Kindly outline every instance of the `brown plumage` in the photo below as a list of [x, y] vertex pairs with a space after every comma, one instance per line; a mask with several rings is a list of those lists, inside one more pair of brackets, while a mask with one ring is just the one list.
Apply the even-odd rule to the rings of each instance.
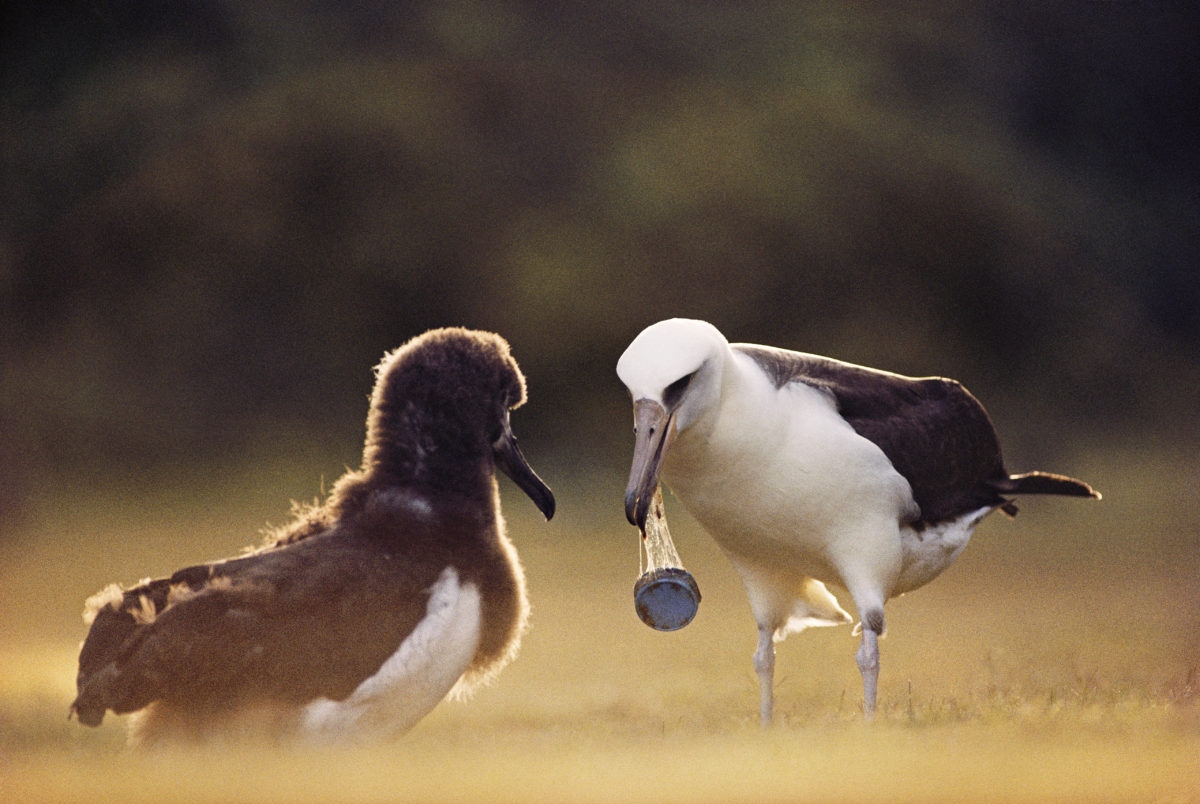
[[[323, 505], [298, 507], [292, 522], [275, 532], [263, 547], [242, 557], [187, 568], [126, 590], [112, 585], [89, 601], [90, 630], [80, 653], [77, 696], [70, 709], [84, 725], [99, 725], [108, 709], [118, 714], [145, 710], [135, 733], [144, 740], [169, 733], [202, 734], [248, 721], [269, 730], [335, 732], [404, 730], [436, 704], [456, 681], [466, 685], [492, 676], [515, 655], [528, 613], [523, 575], [514, 549], [504, 533], [493, 467], [504, 469], [550, 519], [554, 510], [554, 496], [524, 461], [508, 423], [509, 411], [525, 402], [524, 380], [504, 341], [495, 334], [445, 328], [421, 335], [386, 357], [378, 368], [361, 468], [342, 476]], [[387, 663], [405, 644], [407, 652], [395, 668]], [[420, 627], [420, 639], [408, 639]]]

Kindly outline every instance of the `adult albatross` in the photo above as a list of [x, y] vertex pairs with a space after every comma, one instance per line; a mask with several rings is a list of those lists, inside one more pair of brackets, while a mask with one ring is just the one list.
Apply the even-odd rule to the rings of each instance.
[[427, 332], [386, 356], [377, 369], [362, 466], [339, 479], [323, 506], [304, 507], [260, 549], [242, 557], [194, 566], [125, 590], [114, 584], [89, 600], [90, 629], [79, 656], [78, 694], [70, 709], [84, 725], [98, 726], [107, 712], [139, 712], [130, 735], [136, 743], [168, 736], [200, 737], [231, 730], [333, 737], [395, 734], [412, 726], [452, 690], [491, 677], [515, 655], [528, 613], [523, 573], [502, 525], [494, 466], [505, 471], [549, 519], [554, 514], [554, 496], [525, 461], [510, 428], [509, 411], [525, 401], [525, 381], [504, 340], [491, 333], [452, 328]]
[[632, 394], [636, 443], [624, 504], [629, 521], [642, 529], [659, 477], [718, 543], [742, 577], [759, 630], [754, 662], [760, 685], [762, 723], [773, 718], [774, 643], [807, 627], [851, 622], [825, 583], [845, 587], [857, 608], [863, 640], [856, 656], [864, 684], [864, 713], [875, 711], [879, 665], [878, 637], [884, 632], [884, 602], [932, 580], [961, 553], [977, 524], [992, 510], [1017, 511], [1008, 494], [1051, 494], [1096, 498], [1100, 495], [1080, 480], [1044, 472], [1010, 475], [1004, 467], [994, 428], [981, 404], [957, 382], [942, 378], [911, 378], [814, 355], [750, 344], [730, 344], [711, 323], [675, 318], [651, 325], [636, 337], [617, 362], [617, 374]]

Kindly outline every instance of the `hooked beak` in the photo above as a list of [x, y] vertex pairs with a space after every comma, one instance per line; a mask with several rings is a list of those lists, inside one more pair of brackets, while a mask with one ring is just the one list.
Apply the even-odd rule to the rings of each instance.
[[532, 469], [523, 455], [506, 416], [502, 434], [493, 445], [493, 452], [495, 463], [534, 503], [549, 521], [555, 513], [556, 504], [554, 496], [550, 489]]
[[661, 405], [649, 399], [642, 399], [634, 402], [635, 434], [635, 446], [630, 475], [625, 494], [625, 510], [629, 522], [644, 531], [646, 517], [659, 481], [659, 475], [665, 454], [675, 435], [674, 414], [669, 412]]

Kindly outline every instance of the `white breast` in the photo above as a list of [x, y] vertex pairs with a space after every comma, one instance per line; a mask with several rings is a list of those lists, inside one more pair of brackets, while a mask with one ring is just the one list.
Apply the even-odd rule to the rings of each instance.
[[481, 631], [481, 599], [478, 589], [471, 583], [460, 584], [457, 570], [448, 566], [431, 588], [425, 617], [375, 675], [365, 680], [345, 700], [316, 699], [303, 709], [303, 728], [314, 735], [338, 738], [369, 733], [400, 733], [410, 728], [443, 699], [469, 666], [479, 646]]
[[[846, 587], [860, 607], [881, 607], [904, 572], [906, 555], [899, 524], [918, 512], [910, 487], [878, 446], [858, 434], [839, 414], [833, 398], [823, 390], [797, 382], [778, 388], [751, 362], [736, 355], [727, 366], [727, 381], [718, 410], [707, 425], [679, 433], [666, 457], [662, 477], [698, 521], [708, 530], [739, 570], [748, 589], [758, 622], [775, 627], [777, 638], [808, 626], [843, 623], [849, 618], [819, 581]], [[944, 567], [958, 550], [930, 552], [931, 545], [916, 545], [913, 576]], [[966, 540], [956, 529], [937, 534], [941, 545]]]
[[718, 422], [698, 441], [688, 432], [681, 433], [666, 458], [663, 479], [729, 555], [740, 555], [765, 567], [787, 565], [789, 571], [836, 583], [846, 564], [876, 557], [898, 574], [901, 551], [896, 537], [897, 523], [916, 508], [909, 487], [876, 445], [858, 435], [838, 413], [832, 400], [821, 390], [797, 383], [776, 390], [758, 370], [744, 370], [733, 392], [724, 397]]

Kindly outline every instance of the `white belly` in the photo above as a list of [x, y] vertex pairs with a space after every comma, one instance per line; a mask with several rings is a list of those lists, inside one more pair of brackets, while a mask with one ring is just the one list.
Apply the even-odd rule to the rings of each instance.
[[909, 486], [876, 445], [856, 433], [822, 392], [798, 383], [781, 392], [752, 397], [747, 410], [729, 410], [704, 437], [694, 440], [682, 432], [666, 456], [662, 478], [688, 509], [728, 553], [756, 563], [844, 585], [846, 573], [897, 577], [902, 563], [897, 524], [917, 510]]
[[371, 733], [401, 733], [414, 725], [446, 696], [469, 666], [479, 646], [481, 630], [481, 601], [478, 589], [471, 583], [460, 584], [457, 571], [448, 566], [431, 588], [425, 616], [392, 656], [387, 659], [375, 675], [365, 680], [344, 700], [317, 699], [303, 708], [303, 730], [317, 736], [346, 737]]
[[901, 528], [902, 557], [902, 571], [893, 594], [898, 595], [917, 588], [932, 580], [952, 563], [966, 546], [975, 528], [982, 519], [995, 508], [989, 506], [969, 513], [958, 518], [926, 528], [919, 532], [907, 527]]

